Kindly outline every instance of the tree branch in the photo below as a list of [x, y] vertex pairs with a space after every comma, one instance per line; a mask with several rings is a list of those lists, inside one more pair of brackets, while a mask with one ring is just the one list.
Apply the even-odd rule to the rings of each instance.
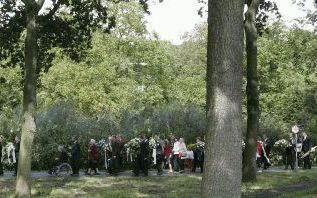
[[39, 10], [40, 9], [42, 8], [45, 1], [46, 0], [37, 0], [36, 2], [38, 6]]
[[56, 12], [59, 8], [61, 4], [61, 1], [59, 0], [56, 4], [56, 0], [55, 2], [52, 9], [51, 9], [47, 15], [45, 15], [45, 18], [51, 18]]

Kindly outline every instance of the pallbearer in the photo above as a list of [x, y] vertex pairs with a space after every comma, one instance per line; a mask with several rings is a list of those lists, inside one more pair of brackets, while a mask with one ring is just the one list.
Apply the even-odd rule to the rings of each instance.
[[139, 139], [140, 139], [140, 151], [137, 155], [134, 161], [134, 172], [135, 176], [138, 176], [140, 171], [140, 170], [145, 174], [143, 175], [148, 176], [148, 169], [150, 157], [150, 148], [148, 139], [142, 134]]
[[204, 155], [204, 148], [205, 144], [201, 139], [200, 137], [197, 137], [196, 142], [195, 149], [193, 150], [194, 156], [194, 162], [192, 170], [192, 172], [195, 172], [196, 171], [196, 167], [199, 166], [202, 174], [203, 172]]
[[14, 176], [18, 175], [17, 174], [18, 164], [19, 159], [20, 143], [20, 139], [17, 135], [15, 138], [15, 142], [14, 140], [15, 144], [14, 143], [15, 151], [15, 158], [14, 169], [15, 167], [14, 172]]
[[72, 138], [73, 143], [71, 153], [71, 160], [72, 172], [73, 170], [72, 176], [77, 176], [79, 175], [80, 163], [80, 145], [78, 139], [75, 137]]
[[2, 155], [3, 145], [2, 147], [3, 141], [3, 136], [0, 135], [0, 176], [3, 176], [3, 172], [2, 159]]
[[303, 169], [311, 169], [310, 155], [309, 151], [311, 150], [311, 143], [310, 139], [304, 131], [302, 135], [303, 137], [302, 148], [303, 154], [308, 153], [304, 158], [304, 164]]
[[119, 144], [117, 140], [117, 137], [115, 135], [110, 138], [110, 144], [111, 154], [110, 152], [111, 159], [111, 163], [109, 164], [110, 166], [109, 173], [113, 175], [117, 175], [119, 171], [120, 167], [120, 148]]

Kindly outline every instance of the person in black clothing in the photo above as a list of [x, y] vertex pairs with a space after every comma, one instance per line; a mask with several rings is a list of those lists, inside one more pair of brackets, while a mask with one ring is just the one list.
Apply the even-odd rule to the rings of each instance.
[[117, 137], [115, 136], [113, 136], [109, 138], [109, 142], [107, 156], [109, 162], [111, 162], [107, 165], [109, 165], [108, 170], [109, 170], [109, 174], [114, 175], [114, 176], [118, 175], [120, 168], [120, 146], [117, 140]]
[[265, 136], [264, 136], [262, 144], [262, 148], [261, 157], [263, 165], [263, 169], [265, 170], [269, 168], [271, 165], [269, 160], [270, 146], [268, 140], [269, 139]]
[[135, 176], [138, 176], [139, 174], [140, 168], [146, 177], [147, 175], [148, 177], [148, 166], [150, 158], [150, 150], [148, 138], [147, 140], [142, 134], [140, 137], [140, 152], [137, 156], [135, 160], [134, 172]]
[[162, 142], [161, 138], [157, 138], [156, 147], [156, 161], [157, 175], [162, 175], [163, 173], [163, 164], [164, 158], [163, 149]]
[[15, 148], [15, 154], [16, 162], [14, 164], [14, 176], [18, 175], [17, 174], [18, 164], [19, 157], [20, 145], [20, 139], [17, 135], [15, 138], [15, 146], [14, 144]]
[[[311, 149], [311, 143], [310, 139], [304, 131], [303, 133], [302, 136], [303, 134], [302, 150], [304, 154], [310, 151]], [[310, 154], [309, 154], [303, 159], [304, 161], [303, 169], [311, 169]]]
[[73, 137], [73, 139], [72, 137], [73, 143], [71, 151], [71, 162], [72, 172], [73, 170], [72, 176], [77, 176], [79, 175], [80, 163], [80, 152], [81, 154], [80, 146], [79, 142], [77, 138]]
[[0, 136], [0, 176], [4, 175], [3, 174], [2, 158], [2, 148], [3, 150], [2, 146], [3, 140], [3, 136]]
[[200, 137], [199, 136], [196, 140], [196, 147], [193, 151], [194, 155], [194, 161], [193, 165], [192, 172], [195, 172], [196, 171], [196, 167], [199, 166], [200, 168], [201, 173], [203, 173], [204, 154], [204, 145], [205, 143], [203, 141], [202, 142]]
[[288, 145], [285, 150], [285, 170], [287, 170], [289, 166], [290, 166], [292, 170], [294, 170], [295, 164], [295, 158], [296, 154], [295, 150], [296, 140], [291, 136], [293, 135], [290, 135], [290, 139], [289, 140]]

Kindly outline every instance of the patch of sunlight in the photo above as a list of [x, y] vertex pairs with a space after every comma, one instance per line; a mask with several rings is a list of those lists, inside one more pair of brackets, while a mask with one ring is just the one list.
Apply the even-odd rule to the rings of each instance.
[[61, 189], [52, 189], [51, 193], [50, 194], [50, 195], [55, 196], [61, 196], [63, 197], [67, 196], [74, 197], [78, 197], [79, 195], [83, 195], [88, 194], [80, 189], [66, 189], [68, 188], [63, 189], [59, 188]]
[[194, 178], [198, 180], [202, 180], [202, 176], [194, 175], [189, 175], [186, 177], [193, 178]]
[[106, 187], [110, 187], [111, 185], [111, 183], [109, 182], [98, 181], [92, 182], [93, 181], [85, 182], [72, 182], [74, 181], [70, 182], [66, 184], [65, 183], [65, 187], [71, 187], [80, 188], [84, 187], [89, 188], [95, 188]]
[[149, 195], [141, 193], [142, 192], [136, 192], [135, 195], [135, 197], [149, 197]]
[[5, 187], [1, 189], [2, 194], [4, 192], [9, 192], [11, 190], [9, 188]]

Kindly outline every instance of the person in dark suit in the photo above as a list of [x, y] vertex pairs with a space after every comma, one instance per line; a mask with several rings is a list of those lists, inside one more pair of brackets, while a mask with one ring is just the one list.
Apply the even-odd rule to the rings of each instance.
[[73, 173], [72, 171], [72, 176], [77, 176], [79, 175], [80, 163], [80, 153], [81, 155], [80, 145], [78, 139], [75, 137], [72, 138], [73, 143], [71, 151], [71, 165], [72, 169]]
[[196, 142], [196, 147], [193, 151], [194, 155], [194, 161], [193, 165], [192, 172], [195, 172], [196, 171], [196, 167], [199, 166], [200, 168], [201, 173], [203, 173], [204, 154], [204, 147], [205, 143], [203, 141], [202, 142], [200, 137], [197, 137]]
[[[304, 154], [310, 151], [311, 149], [311, 143], [310, 139], [304, 131], [302, 135], [303, 136], [302, 149], [302, 150]], [[310, 154], [309, 154], [305, 157], [304, 157], [303, 161], [304, 161], [303, 169], [311, 169]]]
[[111, 163], [109, 164], [110, 166], [109, 173], [112, 175], [117, 176], [119, 172], [120, 168], [120, 146], [117, 140], [117, 136], [113, 135], [110, 139], [109, 145], [110, 143], [110, 153], [109, 155]]
[[140, 135], [140, 151], [135, 160], [134, 172], [135, 176], [138, 176], [141, 169], [141, 171], [145, 174], [143, 175], [148, 176], [148, 166], [150, 158], [150, 148], [148, 139], [143, 136], [145, 135]]
[[3, 136], [0, 135], [0, 176], [3, 176], [4, 172], [3, 173], [2, 159], [2, 155], [3, 145], [2, 147], [3, 141]]
[[16, 160], [14, 164], [14, 176], [18, 175], [17, 174], [18, 166], [19, 157], [20, 145], [20, 139], [17, 135], [15, 138], [15, 145], [14, 143], [15, 151], [15, 156]]
[[292, 170], [294, 170], [295, 164], [296, 153], [295, 149], [296, 145], [296, 141], [294, 137], [293, 137], [291, 133], [290, 135], [288, 145], [285, 150], [285, 170], [287, 170], [289, 166], [290, 166]]

